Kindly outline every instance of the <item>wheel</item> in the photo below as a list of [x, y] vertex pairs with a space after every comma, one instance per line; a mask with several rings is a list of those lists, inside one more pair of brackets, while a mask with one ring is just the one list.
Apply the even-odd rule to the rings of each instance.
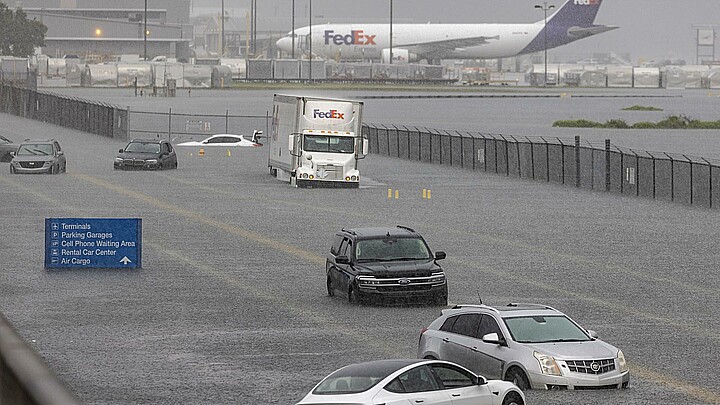
[[159, 170], [163, 170], [164, 168], [164, 166], [161, 162], [158, 167]]
[[16, 174], [16, 171], [14, 167], [12, 166], [10, 166], [10, 173], [12, 174]]
[[526, 390], [530, 389], [530, 385], [527, 377], [523, 371], [517, 367], [514, 367], [507, 371], [504, 381], [509, 381], [513, 383], [522, 390]]
[[67, 169], [67, 165], [65, 162], [65, 165], [64, 163], [61, 171], [62, 173], [66, 173]]
[[348, 294], [348, 301], [353, 304], [359, 304], [361, 305], [365, 303], [365, 299], [361, 296], [357, 290], [357, 288], [353, 286], [352, 285], [349, 289]]
[[173, 166], [174, 169], [177, 169], [178, 168], [178, 164], [176, 161]]
[[511, 392], [507, 394], [503, 400], [502, 405], [524, 405], [524, 403], [520, 395], [515, 392]]
[[437, 360], [437, 358], [431, 355], [428, 355], [424, 357], [424, 359], [431, 360]]
[[328, 274], [326, 283], [327, 285], [327, 292], [329, 297], [333, 297], [335, 296], [334, 287], [333, 287], [331, 278]]
[[56, 175], [54, 174], [58, 174], [59, 170], [59, 167], [56, 165], [52, 165], [50, 169], [49, 174]]

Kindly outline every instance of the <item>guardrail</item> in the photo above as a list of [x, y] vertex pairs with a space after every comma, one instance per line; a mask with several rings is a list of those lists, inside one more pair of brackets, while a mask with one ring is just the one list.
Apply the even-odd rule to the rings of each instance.
[[582, 143], [579, 136], [572, 140], [504, 136], [502, 135], [440, 130], [414, 127], [378, 125], [365, 123], [363, 127], [363, 135], [369, 139], [371, 153], [407, 159], [542, 181], [566, 184], [576, 187], [677, 202], [711, 208], [720, 208], [720, 161], [712, 161], [704, 158], [658, 152], [637, 151], [612, 145], [608, 139], [603, 145]]
[[29, 346], [22, 339], [15, 331], [7, 319], [0, 313], [0, 405], [78, 405], [82, 403], [57, 378], [49, 369], [37, 353]]

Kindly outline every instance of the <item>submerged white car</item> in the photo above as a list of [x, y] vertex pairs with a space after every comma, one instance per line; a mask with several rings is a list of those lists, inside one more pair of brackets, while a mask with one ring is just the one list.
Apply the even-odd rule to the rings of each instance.
[[510, 382], [494, 380], [487, 380], [460, 366], [447, 361], [412, 359], [408, 360], [381, 360], [349, 365], [337, 370], [318, 383], [297, 405], [341, 404], [364, 405], [464, 404], [481, 405], [524, 405], [525, 397], [519, 388]]
[[177, 144], [176, 146], [210, 147], [214, 146], [221, 147], [260, 147], [264, 145], [258, 141], [264, 131], [254, 130], [252, 137], [249, 141], [243, 135], [227, 134], [217, 134], [200, 141], [190, 141]]
[[460, 305], [442, 311], [442, 315], [421, 332], [418, 350], [418, 358], [441, 359], [455, 362], [487, 377], [511, 381], [522, 389], [577, 389], [624, 388], [628, 386], [630, 374], [623, 352], [610, 344], [599, 340], [595, 332], [583, 328], [563, 313], [551, 307], [534, 304], [510, 304], [504, 307], [493, 307], [485, 305]]

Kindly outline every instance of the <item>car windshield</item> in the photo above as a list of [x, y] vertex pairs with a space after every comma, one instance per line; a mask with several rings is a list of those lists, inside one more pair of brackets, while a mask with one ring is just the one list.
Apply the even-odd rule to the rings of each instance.
[[418, 238], [383, 238], [381, 239], [371, 239], [359, 240], [356, 245], [356, 249], [355, 253], [357, 261], [382, 261], [405, 260], [421, 260], [430, 258], [430, 253], [426, 245], [422, 239]]
[[591, 340], [586, 333], [573, 322], [565, 316], [526, 316], [518, 317], [504, 318], [504, 321], [514, 340], [520, 343], [539, 343], [562, 342], [579, 342]]
[[160, 151], [160, 145], [157, 143], [135, 142], [130, 142], [124, 150], [125, 152], [138, 153], [149, 153], [158, 154]]
[[18, 150], [17, 155], [22, 156], [45, 156], [53, 154], [53, 146], [50, 144], [22, 144]]
[[352, 394], [366, 391], [372, 387], [402, 366], [392, 361], [387, 362], [354, 364], [338, 370], [333, 373], [324, 380], [313, 390], [313, 394], [323, 395], [344, 394]]
[[354, 138], [352, 137], [331, 136], [317, 135], [305, 135], [303, 149], [308, 152], [320, 152], [343, 153], [354, 153]]

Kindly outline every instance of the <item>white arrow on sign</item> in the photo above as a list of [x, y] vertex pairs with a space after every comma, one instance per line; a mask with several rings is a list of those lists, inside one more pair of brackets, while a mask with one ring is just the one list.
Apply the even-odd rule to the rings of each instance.
[[126, 265], [132, 261], [126, 256], [124, 257], [119, 261], [122, 263]]

